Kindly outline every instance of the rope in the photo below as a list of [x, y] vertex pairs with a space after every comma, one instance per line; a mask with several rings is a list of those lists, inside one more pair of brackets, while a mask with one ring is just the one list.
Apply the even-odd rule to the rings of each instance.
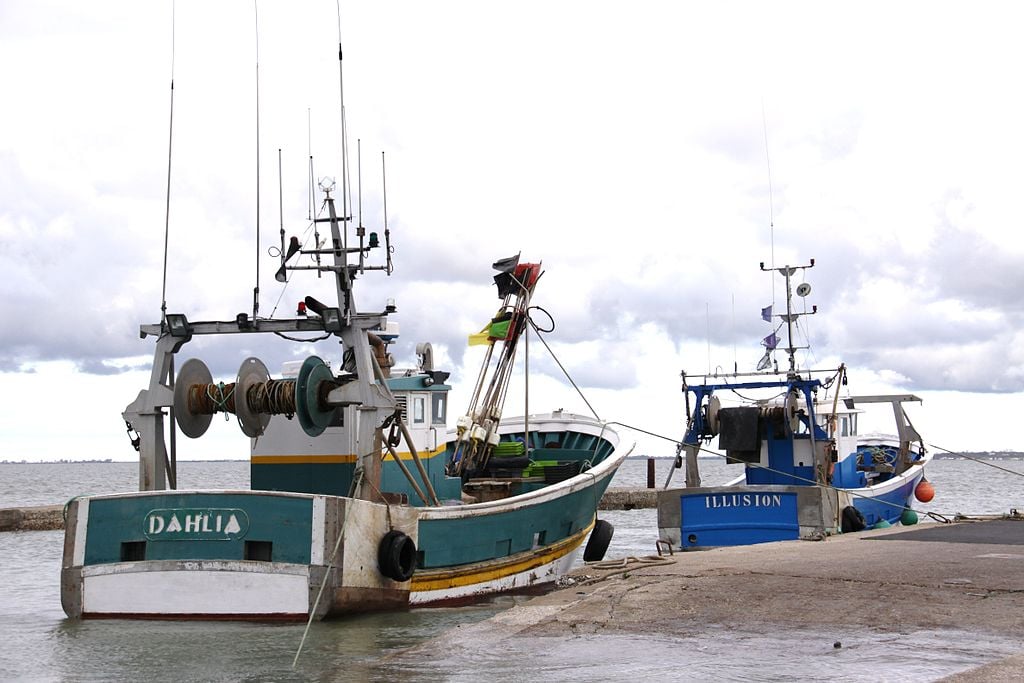
[[1024, 472], [1014, 470], [999, 466], [985, 460], [968, 456], [962, 453], [949, 450], [933, 444], [929, 444], [929, 447], [938, 450], [981, 464], [1015, 475], [1024, 477]]
[[[552, 358], [561, 370], [567, 379], [590, 410], [594, 417], [599, 420], [601, 419], [591, 404], [584, 395], [582, 391], [569, 374], [564, 366], [557, 357], [548, 344], [541, 333], [542, 331], [531, 318], [527, 318], [530, 325], [537, 334], [537, 338], [541, 341]], [[552, 330], [554, 327], [554, 323], [552, 318]]]
[[295, 414], [295, 392], [296, 382], [292, 380], [270, 380], [266, 382], [260, 382], [250, 386], [246, 394], [246, 400], [252, 411], [258, 413], [283, 414], [290, 417]]
[[[189, 411], [193, 414], [211, 415], [217, 412], [235, 413], [234, 383], [226, 384], [222, 382], [211, 384], [194, 384], [189, 387], [187, 400]], [[225, 413], [225, 420], [229, 419]]]
[[[346, 531], [348, 522], [351, 516], [346, 509], [345, 519], [333, 550], [329, 558], [328, 564], [315, 601], [313, 607], [310, 611], [309, 617], [301, 640], [292, 663], [292, 668], [296, 668], [297, 662], [306, 640], [312, 623], [315, 616], [328, 580], [330, 573], [334, 566], [334, 559], [337, 554]], [[361, 479], [362, 472], [361, 469], [356, 477]]]
[[658, 438], [677, 444], [682, 440], [665, 436], [637, 427], [616, 421], [605, 423], [609, 425], [617, 425], [625, 427], [629, 429], [643, 433], [653, 437]]
[[66, 527], [68, 510], [72, 503], [83, 496], [81, 495], [76, 495], [71, 498], [64, 504], [62, 512], [62, 519]]
[[[899, 509], [904, 509], [906, 507], [861, 494], [854, 493], [849, 489], [845, 489], [827, 484], [820, 484], [827, 488], [847, 493], [856, 497], [867, 499]], [[818, 485], [817, 481], [755, 463], [749, 463], [750, 465], [773, 473], [785, 475], [802, 482], [810, 484]], [[650, 436], [670, 441], [677, 444], [684, 445], [681, 441], [619, 422], [610, 422], [607, 424], [615, 424], [644, 433]], [[698, 452], [704, 452], [720, 458], [728, 458], [728, 456], [706, 448], [698, 444], [684, 444], [697, 448]], [[1017, 472], [1013, 473], [1022, 474]]]
[[289, 341], [304, 343], [309, 343], [321, 341], [331, 337], [334, 333], [326, 333], [320, 336], [312, 338], [303, 338], [293, 337], [280, 332], [274, 332], [276, 335]]
[[599, 570], [612, 569], [616, 570], [572, 584], [576, 586], [584, 586], [603, 581], [612, 576], [626, 573], [635, 569], [646, 567], [667, 566], [675, 563], [675, 558], [667, 558], [660, 556], [646, 556], [642, 557], [628, 556], [617, 560], [609, 560], [584, 563], [587, 568], [591, 567]]

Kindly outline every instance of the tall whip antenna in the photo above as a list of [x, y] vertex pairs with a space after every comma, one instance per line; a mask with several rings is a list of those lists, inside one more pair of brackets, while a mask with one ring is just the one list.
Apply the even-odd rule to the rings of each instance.
[[346, 228], [342, 235], [343, 247], [347, 252], [348, 222], [350, 218], [350, 193], [348, 173], [348, 158], [346, 114], [344, 96], [343, 59], [341, 25], [340, 0], [336, 0], [338, 31], [339, 88], [342, 146], [342, 186], [341, 190], [343, 206], [343, 214], [342, 219], [345, 223]]
[[259, 85], [259, 55], [258, 10], [257, 1], [254, 0], [255, 43], [256, 63], [255, 69], [256, 121], [256, 256], [256, 280], [253, 295], [253, 321], [257, 320], [259, 305], [259, 279], [260, 247], [260, 108]]
[[[773, 194], [770, 163], [766, 118], [764, 103], [762, 98], [762, 117], [765, 145], [769, 195], [770, 226], [771, 268], [775, 269], [774, 248], [774, 226], [773, 203]], [[771, 278], [772, 284], [772, 304], [774, 307], [775, 301], [775, 287], [774, 278]]]
[[283, 255], [285, 252], [285, 231], [283, 221], [283, 185], [282, 162], [282, 149], [278, 148], [278, 169], [279, 191], [279, 214], [280, 236], [280, 250]]
[[165, 234], [161, 304], [161, 327], [166, 320], [166, 296], [169, 241], [169, 219], [171, 184], [171, 169], [173, 142], [174, 81], [175, 63], [175, 19], [176, 3], [172, 2], [172, 49], [170, 91], [170, 107], [167, 180], [165, 215]]
[[385, 246], [387, 257], [387, 262], [386, 273], [390, 276], [393, 271], [392, 256], [392, 247], [390, 241], [390, 233], [388, 225], [387, 208], [386, 173], [385, 158], [385, 154], [383, 150], [381, 153], [382, 159], [382, 177], [383, 199], [383, 213], [385, 242]]
[[308, 206], [308, 212], [307, 219], [313, 221], [313, 207], [315, 203], [315, 188], [313, 168], [313, 157], [311, 149], [311, 109], [307, 107], [307, 144], [309, 167], [309, 183]]

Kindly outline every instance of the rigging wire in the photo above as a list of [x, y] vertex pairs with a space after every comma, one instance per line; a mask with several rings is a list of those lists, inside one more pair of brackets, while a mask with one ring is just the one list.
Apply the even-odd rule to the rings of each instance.
[[161, 328], [166, 320], [166, 299], [167, 277], [169, 242], [169, 223], [173, 137], [174, 91], [176, 33], [176, 3], [172, 2], [171, 70], [170, 89], [170, 105], [168, 151], [167, 181], [165, 215], [165, 238], [164, 245], [162, 291], [161, 300]]
[[[601, 420], [597, 412], [570, 375], [568, 371], [548, 344], [541, 333], [542, 331], [528, 315], [527, 321], [537, 334], [537, 337], [545, 347], [552, 358], [562, 371], [566, 378], [577, 392], [596, 419]], [[551, 318], [550, 314], [545, 310], [544, 312]], [[554, 325], [552, 318], [552, 330]]]

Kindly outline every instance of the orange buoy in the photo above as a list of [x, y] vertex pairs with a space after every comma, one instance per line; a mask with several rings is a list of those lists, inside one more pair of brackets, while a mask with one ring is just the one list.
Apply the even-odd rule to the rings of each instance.
[[915, 496], [917, 500], [923, 503], [928, 503], [934, 498], [935, 492], [934, 486], [926, 479], [922, 479], [915, 488]]

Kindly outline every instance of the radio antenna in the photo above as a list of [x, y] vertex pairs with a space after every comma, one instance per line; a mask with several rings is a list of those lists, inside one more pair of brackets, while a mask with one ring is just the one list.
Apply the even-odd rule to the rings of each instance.
[[[774, 225], [773, 202], [773, 193], [770, 162], [765, 108], [763, 97], [762, 100], [762, 117], [766, 157], [767, 174], [768, 178], [769, 200], [770, 238], [770, 248], [771, 268], [775, 269], [774, 248]], [[774, 278], [771, 278], [772, 296], [772, 304], [774, 307], [775, 301], [775, 285]]]
[[382, 184], [383, 206], [384, 231], [385, 239], [385, 248], [387, 261], [386, 270], [387, 275], [391, 275], [393, 270], [392, 257], [392, 247], [390, 241], [390, 233], [388, 225], [387, 210], [386, 175], [385, 158], [385, 154], [383, 150], [381, 153], [382, 159]]
[[[260, 104], [259, 81], [259, 38], [258, 5], [257, 0], [254, 1], [255, 55], [256, 60], [255, 67], [255, 98], [256, 120], [256, 223], [255, 227], [256, 233], [256, 278], [253, 293], [253, 321], [257, 320], [259, 307], [260, 243]], [[282, 246], [283, 244], [283, 226], [282, 228]]]
[[307, 145], [309, 168], [309, 185], [307, 213], [307, 220], [313, 221], [313, 207], [315, 203], [314, 177], [313, 170], [313, 157], [311, 147], [311, 109], [307, 107]]
[[359, 266], [360, 272], [363, 272], [363, 268], [365, 264], [365, 252], [363, 252], [365, 231], [362, 220], [362, 201], [361, 178], [361, 139], [357, 138], [357, 190], [358, 212], [358, 221], [356, 233], [359, 240]]
[[279, 213], [280, 235], [280, 248], [283, 260], [285, 252], [285, 231], [283, 221], [283, 185], [282, 162], [282, 151], [280, 147], [278, 150], [278, 168], [279, 190]]
[[166, 297], [169, 242], [169, 222], [173, 137], [174, 89], [175, 57], [175, 27], [176, 23], [175, 19], [176, 3], [172, 1], [172, 30], [170, 96], [169, 134], [168, 149], [167, 181], [165, 215], [165, 236], [163, 262], [163, 272], [161, 302], [161, 328], [166, 320]]

